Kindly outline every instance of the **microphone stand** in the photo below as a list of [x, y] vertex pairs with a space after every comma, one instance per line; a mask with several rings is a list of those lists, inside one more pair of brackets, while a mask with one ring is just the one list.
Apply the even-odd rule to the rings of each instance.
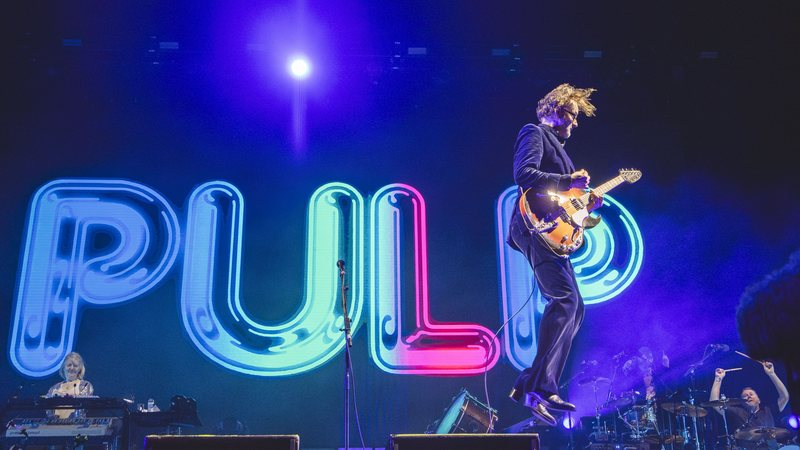
[[[689, 401], [688, 403], [696, 412], [694, 395], [695, 389], [695, 374], [696, 368], [700, 366], [706, 358], [703, 358], [700, 363], [696, 365], [692, 364], [687, 372], [690, 378]], [[700, 442], [697, 418], [696, 414], [691, 416], [692, 425], [694, 436], [695, 448], [699, 450], [702, 448]]]
[[731, 450], [733, 447], [732, 436], [730, 435], [727, 418], [727, 412], [728, 408], [727, 403], [727, 398], [725, 394], [721, 394], [720, 400], [724, 401], [722, 408], [723, 413], [722, 413], [725, 432], [726, 444], [726, 450]]
[[342, 298], [343, 326], [340, 330], [344, 332], [345, 338], [345, 353], [344, 398], [344, 449], [349, 450], [350, 412], [350, 406], [349, 408], [351, 383], [350, 375], [351, 369], [351, 360], [350, 349], [352, 345], [351, 328], [351, 322], [349, 317], [346, 293], [348, 289], [345, 282], [345, 264], [343, 260], [338, 260], [337, 265], [339, 272]]
[[[620, 364], [622, 360], [626, 355], [624, 351], [612, 357], [612, 361], [614, 362], [614, 366], [604, 406], [608, 405], [612, 398], [614, 385]], [[617, 424], [618, 422], [615, 418], [613, 422], [614, 436], [615, 440], [622, 437], [620, 436]], [[600, 417], [600, 409], [598, 408], [596, 412], [596, 417], [599, 425]], [[619, 411], [616, 406], [615, 408], [619, 415]], [[604, 427], [605, 429], [605, 422]]]
[[[695, 386], [695, 375], [697, 368], [701, 367], [710, 356], [715, 353], [718, 349], [713, 346], [714, 345], [708, 344], [704, 350], [704, 354], [699, 362], [690, 365], [688, 370], [684, 373], [684, 377], [690, 377], [689, 404], [693, 407], [695, 407], [694, 391], [696, 391]], [[698, 430], [698, 424], [696, 414], [692, 418], [692, 423], [694, 434], [695, 445], [697, 449], [701, 449], [701, 445]]]

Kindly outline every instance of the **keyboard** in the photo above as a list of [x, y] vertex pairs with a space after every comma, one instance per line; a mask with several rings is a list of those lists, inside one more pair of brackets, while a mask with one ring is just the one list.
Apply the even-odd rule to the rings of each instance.
[[5, 436], [18, 438], [23, 437], [61, 437], [82, 435], [87, 436], [112, 436], [120, 430], [122, 423], [120, 418], [114, 417], [70, 418], [62, 419], [54, 418], [14, 418], [6, 431]]

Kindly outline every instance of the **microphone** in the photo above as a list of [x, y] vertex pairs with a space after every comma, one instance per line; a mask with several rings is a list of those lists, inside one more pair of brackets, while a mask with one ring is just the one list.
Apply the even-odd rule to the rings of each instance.
[[340, 276], [344, 277], [345, 273], [345, 261], [340, 259], [340, 260], [337, 261], [336, 265], [340, 271]]
[[730, 350], [730, 347], [726, 344], [709, 344], [709, 348], [713, 350], [713, 351], [717, 351], [726, 352]]

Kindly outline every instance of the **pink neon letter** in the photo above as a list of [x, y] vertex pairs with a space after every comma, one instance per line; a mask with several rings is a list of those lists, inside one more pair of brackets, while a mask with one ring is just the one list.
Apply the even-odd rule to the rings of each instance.
[[[370, 349], [373, 360], [384, 371], [392, 373], [442, 375], [468, 375], [481, 373], [495, 365], [499, 357], [499, 342], [493, 338], [493, 333], [483, 326], [467, 323], [438, 323], [429, 318], [426, 218], [424, 198], [413, 187], [403, 184], [395, 184], [382, 187], [371, 199], [371, 229], [370, 250], [372, 267], [370, 289]], [[403, 289], [413, 290], [415, 319], [414, 327], [408, 335], [403, 336], [403, 326], [410, 328], [410, 324], [404, 324], [403, 314], [409, 307], [403, 308]], [[413, 259], [413, 282], [404, 279], [404, 257]], [[413, 248], [404, 242], [403, 222], [413, 227]]]

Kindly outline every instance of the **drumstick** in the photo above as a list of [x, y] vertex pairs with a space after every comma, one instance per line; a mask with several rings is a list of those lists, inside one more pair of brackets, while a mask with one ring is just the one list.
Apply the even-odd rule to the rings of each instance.
[[728, 372], [744, 370], [743, 369], [742, 367], [737, 367], [739, 368], [724, 369], [724, 372]]
[[759, 363], [763, 365], [766, 362], [759, 360], [755, 359], [744, 353], [739, 351], [736, 351], [734, 352], [744, 357]]

